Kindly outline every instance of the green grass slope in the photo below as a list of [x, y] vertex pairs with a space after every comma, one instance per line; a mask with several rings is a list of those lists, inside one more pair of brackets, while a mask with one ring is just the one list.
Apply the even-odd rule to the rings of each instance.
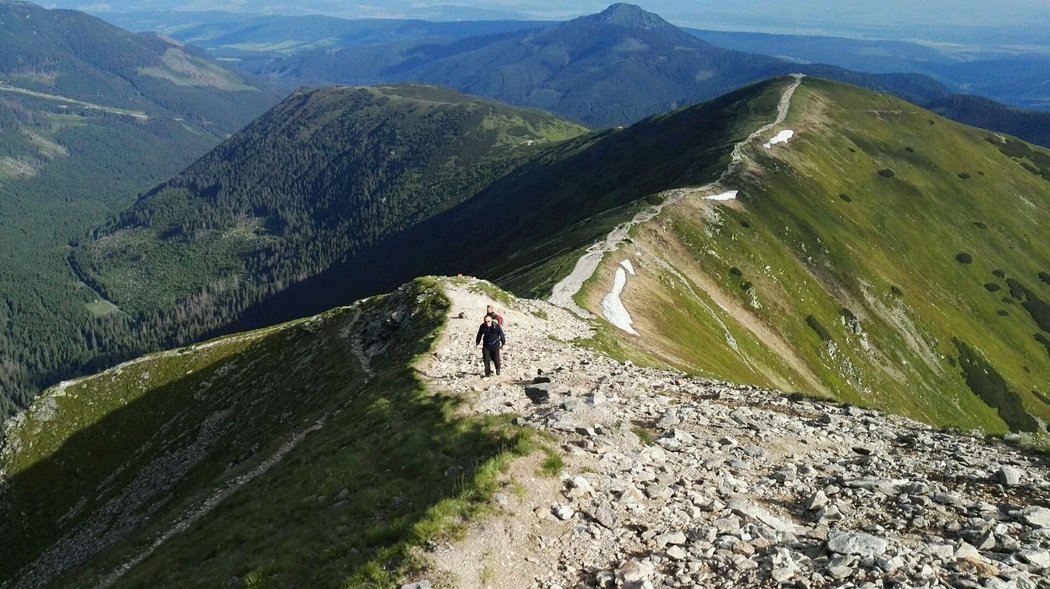
[[1050, 223], [1050, 153], [1012, 138], [951, 122], [897, 99], [807, 77], [794, 97], [788, 119], [778, 128], [797, 132], [790, 141], [767, 151], [756, 142], [748, 147], [748, 166], [731, 184], [742, 191], [739, 200], [718, 204], [708, 201], [683, 202], [636, 232], [637, 243], [610, 260], [582, 297], [594, 306], [607, 291], [613, 265], [636, 249], [644, 254], [632, 259], [644, 269], [623, 295], [640, 326], [641, 339], [626, 338], [683, 367], [731, 380], [760, 383], [872, 405], [936, 424], [996, 432], [1040, 430], [1050, 417], [1050, 244], [1045, 235]]
[[[451, 532], [487, 504], [507, 457], [530, 448], [529, 434], [500, 420], [466, 420], [454, 417], [455, 401], [422, 387], [412, 368], [443, 327], [448, 304], [437, 281], [421, 278], [389, 294], [299, 321], [150, 356], [50, 390], [27, 413], [7, 425], [0, 461], [0, 586], [94, 586], [111, 577], [122, 563], [137, 562], [119, 581], [119, 587], [216, 587], [234, 578], [245, 585], [331, 587], [347, 585], [387, 587], [413, 563], [409, 548]], [[176, 526], [182, 530], [141, 562], [138, 555]], [[372, 356], [367, 368], [360, 363], [361, 353]]]
[[778, 79], [740, 89], [715, 100], [654, 117], [624, 129], [600, 131], [547, 147], [454, 208], [396, 234], [310, 280], [294, 286], [254, 307], [241, 325], [247, 327], [315, 312], [372, 292], [381, 292], [414, 276], [435, 273], [453, 275], [460, 273], [487, 277], [519, 295], [545, 296], [557, 280], [569, 273], [582, 251], [650, 202], [652, 194], [682, 186], [701, 186], [716, 180], [728, 164], [733, 144], [775, 117], [777, 103], [787, 80]]

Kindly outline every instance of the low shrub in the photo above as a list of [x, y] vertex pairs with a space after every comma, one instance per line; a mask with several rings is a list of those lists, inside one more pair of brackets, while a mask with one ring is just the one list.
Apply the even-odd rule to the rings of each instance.
[[987, 229], [987, 225], [985, 223], [978, 221], [976, 221], [972, 224], [979, 228], [983, 229]]
[[853, 201], [852, 200], [852, 199], [848, 194], [842, 193], [838, 195], [840, 199], [848, 203]]
[[971, 178], [970, 174], [963, 172], [961, 172], [957, 174], [960, 179], [967, 180]]
[[995, 283], [986, 283], [985, 285], [984, 283], [984, 288], [990, 292], [996, 292], [1001, 290], [1001, 286], [999, 284]]
[[973, 259], [971, 254], [964, 252], [960, 252], [954, 257], [958, 262], [962, 264], [971, 264]]
[[997, 269], [992, 271], [992, 274], [1001, 279], [1005, 279], [1005, 271], [1000, 269]]
[[878, 170], [878, 174], [883, 177], [890, 178], [895, 177], [895, 172], [891, 169], [887, 168], [885, 168]]

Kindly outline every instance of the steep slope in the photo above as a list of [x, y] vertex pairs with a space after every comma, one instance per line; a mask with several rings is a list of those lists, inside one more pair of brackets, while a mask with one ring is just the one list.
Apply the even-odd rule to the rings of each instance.
[[[1035, 588], [1047, 571], [1050, 476], [1045, 457], [999, 441], [948, 434], [906, 419], [618, 362], [585, 346], [598, 325], [550, 303], [517, 299], [480, 280], [427, 278], [393, 292], [294, 323], [156, 355], [51, 390], [9, 428], [0, 459], [0, 507], [21, 517], [3, 517], [0, 581], [6, 587], [126, 586], [175, 587], [246, 586], [387, 587], [423, 580], [439, 587], [521, 587], [524, 578], [546, 585], [763, 587], [803, 578], [814, 587], [841, 586], [843, 580], [921, 586], [933, 577], [955, 584], [992, 584], [998, 575]], [[496, 300], [512, 338], [502, 378], [482, 380], [477, 356], [463, 349], [485, 304]]]
[[1031, 111], [1008, 107], [991, 100], [968, 95], [951, 95], [930, 103], [927, 108], [947, 118], [966, 124], [1010, 134], [1040, 146], [1050, 146], [1050, 112]]
[[110, 352], [98, 350], [97, 341], [106, 340], [111, 351], [125, 355], [120, 314], [72, 276], [65, 261], [67, 244], [134, 201], [135, 194], [176, 173], [278, 99], [195, 52], [151, 35], [134, 35], [79, 12], [43, 9], [28, 3], [4, 0], [0, 5], [0, 193], [0, 321], [0, 416], [7, 416], [13, 404], [23, 405], [41, 386], [90, 367]]
[[[638, 199], [672, 187], [705, 185], [722, 173], [733, 144], [773, 117], [782, 81], [773, 81], [621, 130], [591, 134], [554, 144], [539, 139], [570, 136], [583, 130], [547, 115], [509, 109], [430, 87], [325, 90], [298, 95], [225, 144], [174, 181], [155, 190], [116, 223], [73, 253], [73, 258], [88, 281], [122, 306], [143, 313], [143, 324], [164, 334], [191, 337], [237, 318], [244, 308], [250, 313], [240, 325], [264, 325], [319, 311], [349, 300], [388, 289], [418, 274], [476, 272], [505, 277], [521, 290], [542, 291], [577, 251], [632, 214]], [[207, 252], [189, 266], [184, 252]]]
[[[585, 133], [585, 129], [546, 113], [514, 109], [431, 86], [387, 86], [370, 88], [334, 88], [297, 92], [173, 179], [155, 188], [74, 254], [72, 259], [83, 278], [130, 314], [162, 323], [168, 312], [178, 307], [183, 328], [202, 323], [214, 328], [257, 300], [322, 272], [389, 235], [422, 222], [466, 200], [550, 143]], [[362, 273], [381, 272], [382, 268], [364, 268]]]
[[385, 569], [406, 564], [408, 547], [446, 533], [488, 501], [506, 457], [526, 448], [528, 433], [502, 419], [461, 419], [453, 417], [456, 401], [424, 388], [412, 366], [428, 351], [446, 319], [448, 302], [435, 281], [418, 280], [394, 292], [301, 321], [141, 358], [96, 376], [60, 385], [47, 393], [28, 412], [7, 425], [0, 460], [0, 545], [5, 556], [0, 565], [0, 587], [21, 587], [97, 585], [195, 587], [220, 586], [235, 576], [248, 585], [260, 579], [285, 586], [393, 585]]
[[495, 97], [511, 103], [547, 109], [591, 125], [628, 124], [649, 115], [717, 96], [750, 82], [784, 73], [783, 63], [773, 58], [718, 49], [667, 23], [656, 15], [627, 4], [614, 4], [604, 11], [543, 30], [508, 34], [502, 38], [472, 39], [453, 44], [419, 48], [410, 52], [402, 64], [386, 72], [399, 79], [428, 81], [450, 85], [468, 93]]
[[[1050, 254], [1045, 237], [1050, 189], [1046, 171], [1050, 154], [1012, 138], [952, 123], [899, 100], [808, 77], [793, 97], [786, 121], [744, 146], [744, 166], [711, 193], [739, 189], [735, 200], [685, 199], [631, 233], [631, 242], [607, 258], [579, 300], [595, 312], [608, 314], [614, 273], [622, 274], [622, 297], [638, 337], [616, 330], [623, 344], [693, 371], [736, 381], [770, 385], [884, 408], [932, 423], [992, 431], [1044, 429], [1050, 414], [1050, 336], [1046, 301], [1050, 298]], [[629, 259], [635, 277], [616, 266]]]
[[925, 102], [944, 95], [943, 85], [923, 76], [880, 75], [862, 74], [829, 66], [802, 66], [772, 57], [717, 48], [635, 5], [615, 4], [600, 13], [541, 28], [442, 42], [416, 42], [307, 51], [279, 59], [253, 73], [280, 78], [331, 83], [424, 82], [451, 86], [463, 92], [494, 98], [513, 104], [541, 108], [594, 127], [629, 125], [644, 117], [722, 95], [741, 86], [776, 76], [800, 71], [838, 79]]

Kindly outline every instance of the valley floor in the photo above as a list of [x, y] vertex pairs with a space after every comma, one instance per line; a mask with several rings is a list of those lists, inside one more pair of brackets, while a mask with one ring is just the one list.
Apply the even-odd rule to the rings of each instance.
[[[460, 280], [445, 284], [452, 306], [448, 326], [432, 359], [420, 368], [433, 390], [465, 397], [464, 411], [485, 415], [515, 413], [523, 423], [550, 434], [566, 461], [559, 480], [541, 476], [536, 456], [521, 460], [510, 472], [506, 493], [495, 495], [497, 515], [471, 529], [466, 538], [422, 554], [432, 564], [426, 580], [437, 587], [760, 587], [786, 584], [801, 587], [1050, 587], [1050, 463], [1045, 455], [1030, 453], [1003, 442], [941, 432], [908, 419], [761, 390], [620, 363], [571, 342], [593, 336], [593, 326], [572, 313], [546, 302], [517, 300], [503, 310], [509, 342], [502, 377], [482, 379], [481, 360], [473, 345], [478, 322], [488, 300], [479, 284]], [[532, 384], [538, 374], [551, 382]]]

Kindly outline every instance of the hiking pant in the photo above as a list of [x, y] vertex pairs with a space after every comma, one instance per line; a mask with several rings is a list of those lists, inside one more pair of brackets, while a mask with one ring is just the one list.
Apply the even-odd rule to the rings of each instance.
[[490, 376], [492, 373], [490, 363], [494, 363], [496, 372], [498, 375], [501, 369], [500, 350], [500, 346], [488, 346], [486, 345], [482, 347], [483, 353], [483, 357], [485, 368], [485, 376]]

